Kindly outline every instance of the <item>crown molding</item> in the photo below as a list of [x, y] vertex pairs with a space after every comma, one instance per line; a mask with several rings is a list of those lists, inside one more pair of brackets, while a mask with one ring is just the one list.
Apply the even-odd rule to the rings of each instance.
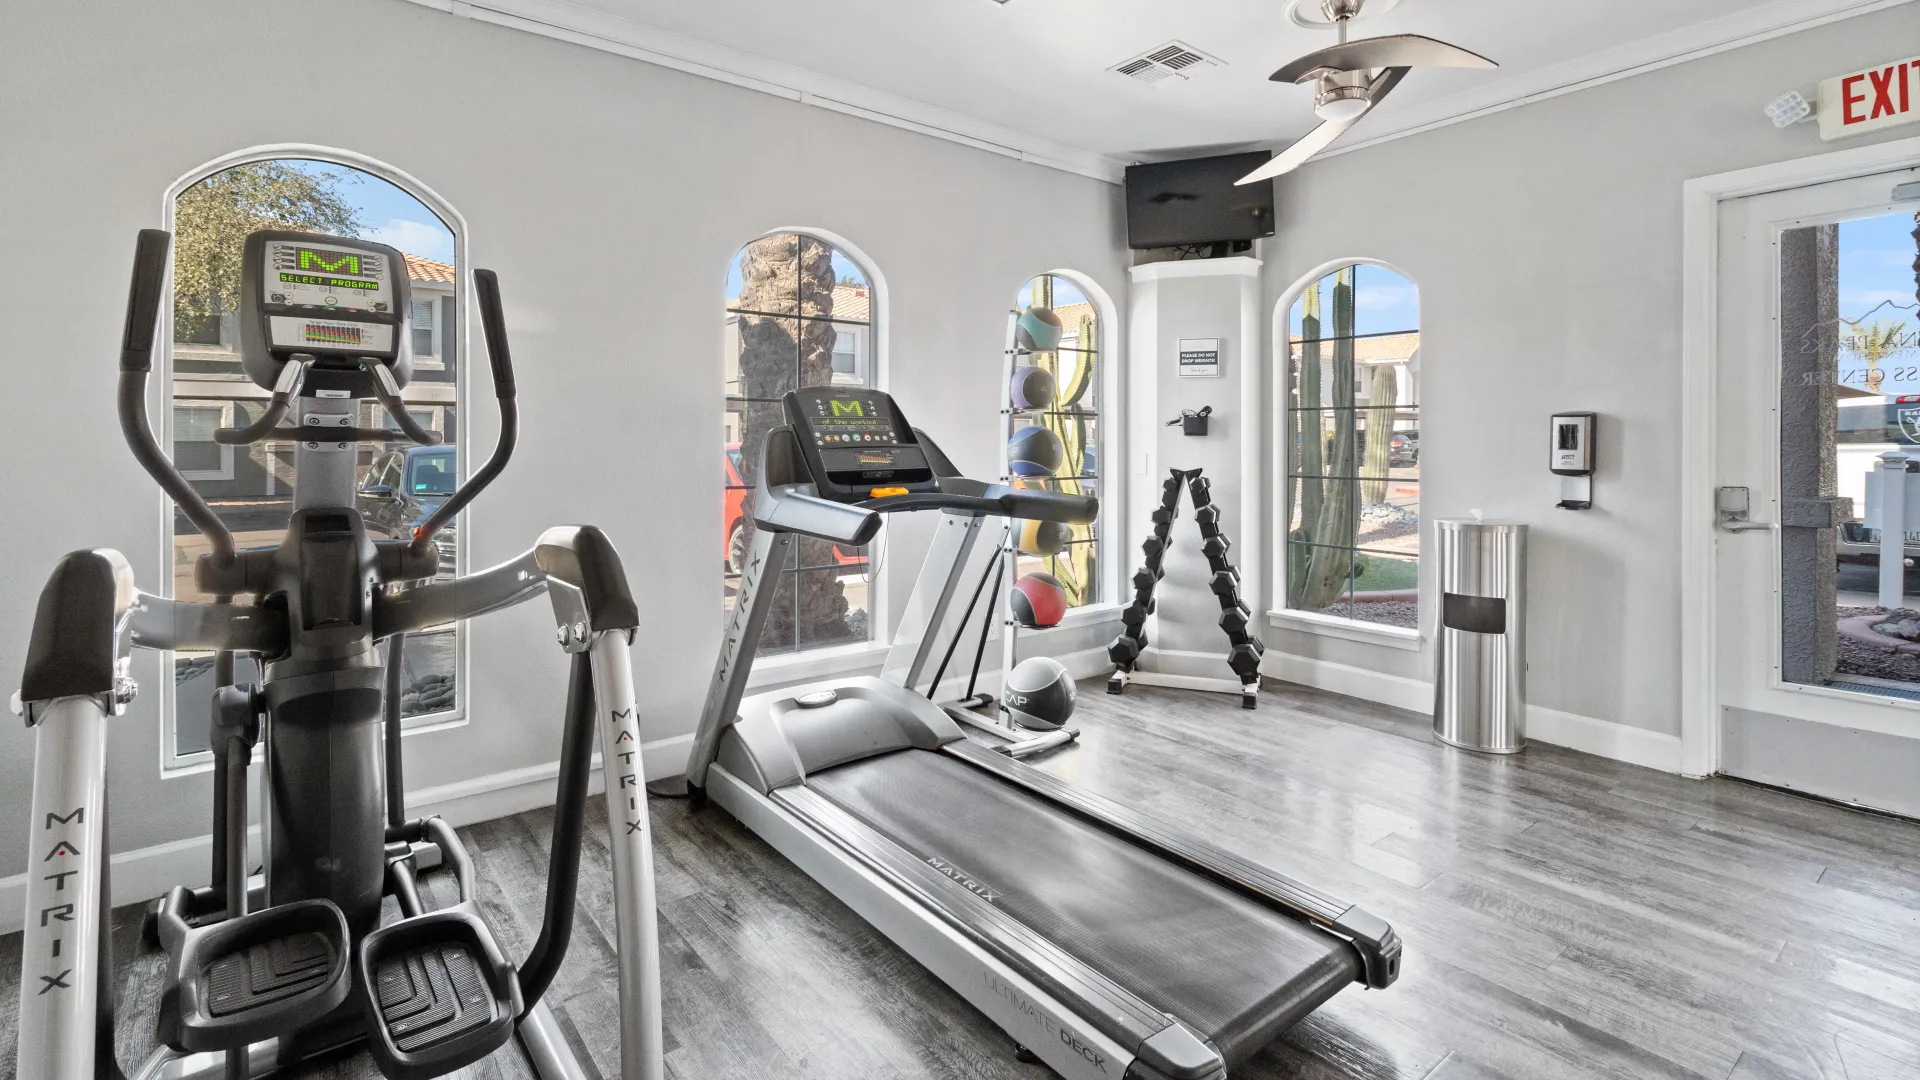
[[[789, 64], [561, 0], [406, 0], [439, 11], [608, 52], [804, 104], [862, 118], [1053, 169], [1119, 184], [1128, 163], [1155, 155], [1109, 156]], [[1487, 82], [1472, 92], [1450, 95], [1373, 121], [1368, 137], [1329, 148], [1313, 160], [1351, 153], [1413, 135], [1695, 60], [1826, 24], [1906, 4], [1914, 0], [1772, 0], [1737, 13], [1627, 43], [1537, 70]]]
[[862, 118], [1053, 169], [1114, 183], [1121, 182], [1126, 161], [1101, 154], [770, 59], [560, 0], [406, 0], [439, 11], [592, 48], [809, 105]]
[[[1526, 73], [1488, 82], [1472, 92], [1452, 95], [1377, 120], [1367, 137], [1322, 151], [1314, 160], [1342, 155], [1428, 131], [1651, 72], [1846, 19], [1904, 5], [1912, 0], [1774, 0], [1728, 16], [1687, 26]], [[1756, 117], [1765, 102], [1754, 103]], [[1896, 53], [1902, 47], [1888, 45]]]

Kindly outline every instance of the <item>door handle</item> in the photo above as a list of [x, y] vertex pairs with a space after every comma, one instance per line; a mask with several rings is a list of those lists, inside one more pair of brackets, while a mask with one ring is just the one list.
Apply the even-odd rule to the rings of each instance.
[[1750, 490], [1743, 486], [1722, 486], [1716, 490], [1716, 526], [1722, 530], [1735, 533], [1778, 529], [1776, 524], [1750, 520]]

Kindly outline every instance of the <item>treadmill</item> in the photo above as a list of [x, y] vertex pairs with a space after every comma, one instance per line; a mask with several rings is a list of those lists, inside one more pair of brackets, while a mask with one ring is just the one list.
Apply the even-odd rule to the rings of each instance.
[[[1095, 498], [963, 478], [928, 436], [910, 426], [890, 396], [872, 389], [822, 387], [789, 391], [782, 402], [787, 424], [768, 433], [755, 479], [753, 514], [758, 527], [697, 731], [685, 781], [693, 797], [721, 805], [999, 1025], [1019, 1047], [1072, 1080], [1216, 1080], [1351, 982], [1384, 989], [1398, 974], [1401, 943], [1383, 919], [973, 741], [916, 686], [934, 650], [982, 523], [993, 517], [1085, 523], [1098, 511]], [[742, 698], [753, 657], [797, 536], [857, 546], [873, 539], [886, 513], [941, 510], [934, 541], [881, 676], [832, 679]]]

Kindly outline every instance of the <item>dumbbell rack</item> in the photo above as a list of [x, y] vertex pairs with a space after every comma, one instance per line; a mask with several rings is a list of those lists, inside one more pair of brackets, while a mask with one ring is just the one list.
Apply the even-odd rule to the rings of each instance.
[[[1240, 681], [1241, 707], [1256, 708], [1259, 685], [1259, 667], [1266, 645], [1250, 634], [1251, 610], [1239, 594], [1239, 572], [1226, 558], [1233, 545], [1220, 527], [1220, 508], [1212, 502], [1209, 483], [1198, 468], [1188, 470], [1172, 469], [1162, 486], [1162, 503], [1152, 514], [1153, 531], [1142, 546], [1145, 562], [1133, 576], [1134, 598], [1122, 614], [1123, 632], [1109, 645], [1109, 658], [1117, 665], [1107, 684], [1108, 694], [1121, 694], [1129, 682], [1176, 685], [1136, 666], [1147, 643], [1146, 618], [1157, 610], [1155, 587], [1164, 576], [1163, 559], [1169, 548], [1173, 521], [1178, 517], [1181, 488], [1187, 489], [1212, 577], [1210, 586], [1222, 609], [1219, 624], [1231, 644], [1226, 661]], [[1192, 685], [1183, 679], [1177, 685]]]

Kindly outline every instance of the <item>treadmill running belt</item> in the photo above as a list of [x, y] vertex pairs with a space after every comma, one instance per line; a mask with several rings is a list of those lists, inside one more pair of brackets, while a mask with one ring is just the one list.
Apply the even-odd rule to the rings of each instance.
[[1184, 1021], [1215, 1045], [1230, 1065], [1241, 1061], [1361, 975], [1361, 959], [1348, 943], [1168, 862], [1110, 832], [941, 752], [906, 750], [837, 766], [808, 776], [807, 787], [949, 875], [1143, 999]]

